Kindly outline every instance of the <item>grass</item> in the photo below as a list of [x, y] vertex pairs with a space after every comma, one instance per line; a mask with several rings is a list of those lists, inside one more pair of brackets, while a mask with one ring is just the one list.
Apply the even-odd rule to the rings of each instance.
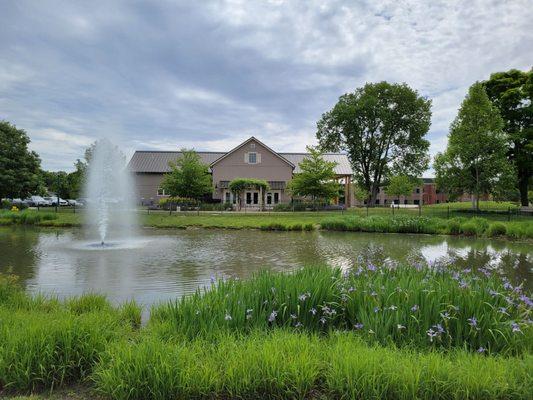
[[[342, 214], [338, 212], [258, 213], [216, 213], [204, 212], [199, 215], [184, 213], [172, 214], [157, 212], [149, 214], [140, 213], [139, 218], [142, 225], [148, 227], [176, 229], [184, 229], [189, 227], [235, 229], [255, 229], [281, 231], [308, 231], [316, 229], [373, 232], [443, 234], [488, 237], [500, 236], [512, 239], [533, 239], [533, 218], [510, 222], [470, 216], [450, 218], [420, 216], [407, 209], [406, 213], [392, 215], [387, 209], [373, 209], [374, 215], [365, 216], [363, 209], [351, 210]], [[29, 224], [52, 227], [63, 227], [82, 226], [83, 214], [62, 212], [56, 214], [42, 211], [27, 210], [22, 212], [0, 212], [0, 225], [15, 224]]]
[[420, 353], [410, 350], [369, 346], [352, 333], [337, 333], [327, 337], [293, 333], [279, 330], [268, 335], [261, 332], [254, 332], [248, 336], [222, 335], [215, 341], [200, 339], [178, 343], [149, 337], [133, 343], [121, 342], [110, 348], [104, 360], [97, 369], [94, 378], [98, 393], [116, 399], [236, 398], [291, 398], [298, 399], [323, 396], [329, 398], [392, 399], [464, 399], [529, 398], [532, 381], [530, 373], [533, 361], [530, 355], [518, 358], [487, 357], [458, 350], [446, 355], [438, 352]]
[[[220, 281], [210, 290], [153, 308], [148, 326], [140, 327], [140, 308], [133, 302], [112, 306], [102, 296], [91, 294], [62, 300], [25, 294], [12, 277], [0, 276], [0, 396], [38, 393], [25, 399], [57, 399], [94, 398], [98, 396], [104, 399], [259, 398], [474, 399], [529, 399], [533, 383], [532, 328], [530, 321], [531, 304], [520, 288], [486, 270], [480, 272], [489, 276], [482, 279], [471, 271], [450, 272], [420, 268], [381, 269], [362, 265], [349, 274], [323, 267], [309, 267], [292, 274], [262, 272], [249, 281]], [[71, 394], [65, 387], [79, 388], [80, 394]], [[478, 317], [475, 326], [467, 318]]]
[[163, 337], [207, 337], [221, 331], [243, 334], [257, 329], [268, 330], [280, 328], [302, 331], [329, 333], [334, 330], [355, 331], [367, 342], [387, 345], [415, 347], [419, 349], [439, 348], [444, 349], [463, 348], [475, 351], [482, 348], [491, 353], [520, 354], [533, 349], [533, 331], [529, 322], [531, 307], [529, 298], [523, 294], [521, 287], [515, 287], [486, 270], [477, 273], [469, 271], [454, 272], [427, 268], [400, 267], [391, 269], [382, 269], [372, 265], [359, 267], [349, 274], [326, 267], [306, 268], [289, 275], [264, 271], [247, 281], [233, 280], [220, 280], [211, 290], [198, 290], [194, 295], [152, 308], [151, 320]]

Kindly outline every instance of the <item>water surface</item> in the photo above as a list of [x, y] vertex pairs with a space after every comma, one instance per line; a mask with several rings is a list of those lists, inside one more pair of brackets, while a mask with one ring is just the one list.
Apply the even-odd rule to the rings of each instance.
[[0, 227], [0, 272], [18, 275], [28, 291], [66, 296], [90, 292], [104, 293], [113, 301], [118, 302], [134, 298], [145, 305], [191, 293], [199, 287], [209, 285], [211, 276], [236, 276], [245, 278], [263, 267], [283, 272], [311, 264], [326, 263], [332, 266], [347, 268], [358, 262], [389, 263], [444, 263], [453, 268], [474, 268], [485, 267], [498, 268], [515, 281], [524, 280], [531, 289], [533, 268], [533, 249], [530, 244], [494, 240], [426, 235], [329, 232], [266, 232], [251, 230], [168, 230], [144, 229], [139, 241], [115, 248], [100, 249], [88, 245], [81, 231], [76, 229], [55, 230], [17, 227]]

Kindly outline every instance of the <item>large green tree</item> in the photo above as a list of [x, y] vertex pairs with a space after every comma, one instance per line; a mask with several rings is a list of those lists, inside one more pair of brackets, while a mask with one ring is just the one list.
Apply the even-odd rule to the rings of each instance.
[[39, 190], [42, 185], [40, 171], [40, 160], [37, 153], [28, 149], [28, 145], [31, 141], [25, 131], [6, 121], [0, 121], [0, 198], [24, 198], [28, 195]]
[[331, 111], [324, 113], [317, 124], [317, 135], [321, 148], [330, 151], [345, 150], [348, 154], [358, 183], [370, 193], [370, 204], [374, 204], [382, 181], [392, 174], [404, 174], [417, 176], [427, 169], [429, 162], [428, 150], [429, 142], [424, 138], [430, 127], [431, 113], [431, 101], [421, 96], [414, 90], [405, 84], [391, 84], [387, 82], [369, 83], [353, 92], [343, 95]]
[[308, 146], [306, 150], [310, 153], [299, 165], [301, 172], [294, 174], [292, 179], [288, 184], [288, 189], [293, 196], [311, 197], [314, 200], [322, 200], [327, 201], [339, 195], [340, 185], [335, 180], [336, 175], [334, 169], [337, 163], [328, 161], [323, 158], [323, 154], [319, 149]]
[[473, 206], [479, 209], [479, 199], [482, 194], [490, 194], [514, 179], [514, 171], [506, 156], [507, 150], [506, 137], [502, 129], [504, 124], [499, 112], [489, 99], [481, 83], [477, 82], [470, 87], [468, 95], [462, 103], [457, 116], [451, 125], [446, 152], [437, 154], [434, 165], [436, 176], [437, 186], [452, 193], [467, 192], [473, 194]]
[[508, 156], [514, 162], [517, 175], [518, 188], [520, 192], [520, 199], [523, 206], [528, 206], [528, 191], [533, 173], [533, 69], [527, 72], [514, 69], [509, 71], [494, 73], [483, 84], [490, 99], [499, 110], [504, 122], [504, 130], [508, 137]]
[[171, 171], [163, 179], [162, 186], [167, 194], [174, 197], [184, 197], [198, 200], [213, 191], [211, 176], [207, 165], [202, 162], [198, 154], [193, 150], [183, 149], [181, 157], [174, 163], [170, 163]]

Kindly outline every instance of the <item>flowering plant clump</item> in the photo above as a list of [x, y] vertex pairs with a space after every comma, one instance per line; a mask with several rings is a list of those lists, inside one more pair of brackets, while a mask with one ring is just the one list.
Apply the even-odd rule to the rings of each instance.
[[257, 329], [294, 329], [325, 333], [340, 330], [353, 331], [369, 342], [424, 347], [451, 348], [465, 348], [485, 354], [499, 353], [520, 354], [533, 348], [533, 330], [531, 316], [533, 304], [523, 285], [517, 285], [490, 269], [451, 271], [442, 266], [384, 266], [358, 264], [348, 271], [334, 270], [326, 266], [303, 269], [290, 274], [263, 271], [247, 281], [219, 280], [209, 290], [201, 291], [176, 303], [156, 307], [152, 313], [152, 321], [168, 321], [174, 330], [191, 337], [214, 334], [219, 328], [245, 333]]

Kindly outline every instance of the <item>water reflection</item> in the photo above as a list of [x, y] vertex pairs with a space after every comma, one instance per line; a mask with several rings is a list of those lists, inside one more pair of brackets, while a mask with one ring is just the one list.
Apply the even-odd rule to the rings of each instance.
[[525, 280], [528, 287], [532, 287], [533, 251], [529, 244], [477, 239], [439, 236], [322, 232], [271, 232], [249, 231], [195, 230], [178, 231], [148, 230], [143, 231], [143, 245], [103, 251], [89, 251], [78, 246], [84, 239], [79, 230], [40, 230], [8, 227], [0, 229], [0, 272], [9, 272], [20, 276], [28, 290], [57, 294], [61, 296], [78, 294], [88, 291], [103, 292], [114, 302], [134, 298], [146, 305], [192, 292], [202, 286], [209, 286], [211, 275], [247, 277], [264, 266], [274, 270], [285, 271], [311, 264], [323, 263], [346, 268], [358, 263], [424, 263], [446, 264], [453, 268], [498, 268], [515, 281]]

